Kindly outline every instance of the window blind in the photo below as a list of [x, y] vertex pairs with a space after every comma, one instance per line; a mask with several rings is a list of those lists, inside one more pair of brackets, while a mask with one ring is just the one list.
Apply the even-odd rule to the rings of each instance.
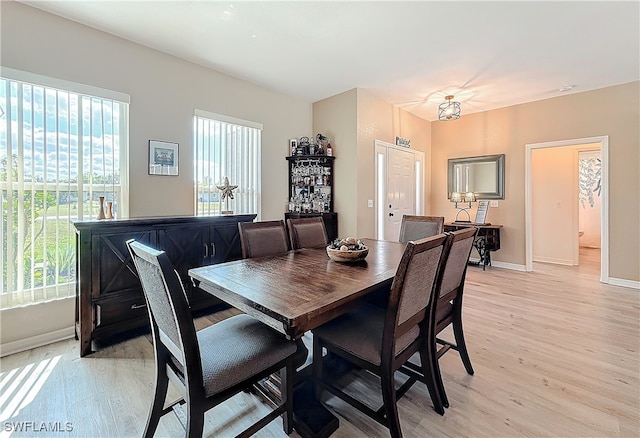
[[76, 220], [93, 219], [97, 217], [99, 196], [113, 203], [117, 216], [125, 217], [127, 213], [125, 169], [128, 143], [128, 106], [125, 102], [32, 83], [45, 77], [25, 73], [26, 81], [18, 80], [16, 70], [9, 75], [0, 77], [0, 189], [2, 203], [2, 225], [0, 232], [2, 247], [0, 254], [0, 308], [8, 308], [75, 295], [75, 233], [72, 222]]
[[[261, 139], [262, 125], [260, 124], [201, 111], [197, 111], [194, 118], [195, 194], [196, 215], [218, 215], [230, 210], [235, 214], [254, 213], [260, 216], [261, 182], [260, 184]], [[225, 177], [228, 178], [229, 184], [238, 186], [233, 192], [234, 199], [222, 199], [222, 192], [218, 187], [223, 185]]]

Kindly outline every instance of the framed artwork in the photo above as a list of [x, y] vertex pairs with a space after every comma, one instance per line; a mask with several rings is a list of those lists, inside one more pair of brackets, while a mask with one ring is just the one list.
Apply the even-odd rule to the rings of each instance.
[[298, 140], [294, 138], [289, 140], [289, 151], [291, 156], [292, 156], [296, 155]]
[[479, 201], [475, 219], [474, 223], [477, 224], [486, 224], [486, 218], [488, 213], [489, 205], [489, 201], [487, 200], [481, 200], [483, 201]]
[[178, 143], [166, 142], [153, 140], [149, 140], [149, 175], [159, 175], [178, 176]]

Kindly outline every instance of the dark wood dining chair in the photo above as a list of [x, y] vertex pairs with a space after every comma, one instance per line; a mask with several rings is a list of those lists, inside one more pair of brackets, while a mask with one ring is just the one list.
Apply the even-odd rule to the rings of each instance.
[[[296, 350], [296, 343], [287, 340], [279, 333], [251, 317], [243, 314], [232, 317], [196, 332], [183, 287], [165, 252], [158, 251], [133, 240], [128, 240], [127, 244], [140, 279], [150, 317], [156, 364], [155, 392], [144, 433], [145, 438], [153, 436], [162, 416], [171, 411], [176, 404], [186, 404], [187, 421], [186, 432], [188, 437], [202, 437], [205, 412], [238, 393], [250, 389], [255, 382], [275, 372], [281, 372], [281, 400], [274, 409], [243, 432], [238, 436], [251, 436], [279, 416], [283, 415], [283, 430], [288, 434], [292, 432], [293, 422], [293, 369], [292, 357]], [[183, 398], [165, 408], [164, 404], [170, 380], [182, 390]]]
[[[437, 354], [431, 359], [437, 362], [441, 356], [451, 349], [458, 351], [467, 373], [473, 376], [474, 372], [469, 356], [464, 336], [462, 321], [462, 303], [464, 286], [469, 258], [477, 231], [478, 230], [472, 227], [450, 233], [453, 239], [449, 255], [444, 265], [442, 279], [436, 304], [434, 334], [429, 340]], [[450, 407], [440, 372], [433, 374], [443, 406]], [[436, 336], [451, 324], [455, 340], [455, 344], [441, 339]], [[422, 368], [411, 362], [407, 362], [406, 366], [419, 373]], [[439, 370], [440, 368], [432, 365], [432, 368]], [[443, 346], [438, 349], [437, 345]]]
[[325, 247], [328, 242], [328, 237], [323, 218], [319, 216], [320, 217], [298, 218], [293, 218], [287, 219], [287, 223], [290, 239], [292, 249], [308, 248]]
[[238, 223], [243, 258], [253, 258], [280, 254], [289, 251], [289, 244], [285, 224], [283, 220], [277, 221], [243, 222]]
[[[417, 379], [413, 372], [405, 372], [411, 377], [396, 391], [394, 375], [397, 370], [408, 371], [400, 368], [416, 352], [420, 354], [422, 366], [421, 373], [427, 377], [437, 370], [430, 369], [432, 362], [429, 358], [436, 353], [428, 350], [429, 344], [423, 341], [432, 332], [435, 322], [434, 300], [441, 278], [443, 264], [448, 254], [452, 237], [442, 234], [421, 240], [408, 242], [392, 284], [387, 309], [365, 304], [313, 330], [313, 355], [312, 372], [318, 400], [323, 389], [327, 390], [388, 428], [392, 437], [401, 437], [401, 431], [396, 402]], [[334, 382], [335, 377], [323, 375], [323, 348], [332, 353], [379, 377], [384, 402], [382, 407], [375, 409], [341, 390]], [[426, 383], [435, 409], [440, 414], [445, 413], [432, 378], [422, 379]]]
[[417, 240], [443, 233], [444, 221], [444, 217], [428, 216], [403, 215], [399, 237], [399, 241], [404, 243], [413, 240]]

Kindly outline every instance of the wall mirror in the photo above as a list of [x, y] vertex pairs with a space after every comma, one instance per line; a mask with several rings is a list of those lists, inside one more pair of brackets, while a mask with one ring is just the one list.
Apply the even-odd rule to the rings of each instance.
[[448, 160], [448, 196], [450, 199], [453, 192], [462, 193], [473, 192], [477, 199], [504, 199], [505, 185], [505, 154], [493, 155], [474, 157], [457, 158]]

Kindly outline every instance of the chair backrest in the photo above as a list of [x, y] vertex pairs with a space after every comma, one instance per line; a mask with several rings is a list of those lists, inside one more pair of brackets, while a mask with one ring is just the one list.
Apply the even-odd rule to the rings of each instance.
[[472, 227], [451, 232], [453, 238], [450, 252], [443, 270], [442, 282], [440, 287], [439, 300], [443, 299], [448, 301], [457, 297], [462, 294], [469, 258], [477, 232], [477, 228]]
[[309, 248], [322, 247], [326, 246], [328, 242], [328, 238], [324, 222], [321, 216], [316, 217], [304, 218], [295, 218], [287, 219], [287, 223], [292, 249]]
[[410, 344], [423, 332], [434, 325], [435, 311], [435, 295], [439, 289], [442, 276], [442, 268], [447, 258], [453, 237], [443, 234], [439, 234], [427, 238], [408, 242], [393, 281], [387, 311], [383, 336], [382, 357], [394, 357], [400, 352], [395, 344], [399, 342], [406, 347]]
[[421, 239], [443, 233], [444, 221], [444, 217], [428, 216], [423, 216], [403, 215], [399, 237], [399, 241], [404, 243], [409, 241]]
[[281, 254], [289, 251], [289, 244], [285, 225], [283, 220], [277, 221], [247, 222], [238, 222], [243, 258], [250, 258]]
[[166, 253], [149, 247], [133, 240], [128, 240], [127, 245], [133, 260], [141, 282], [150, 317], [156, 352], [168, 351], [182, 367], [183, 370], [192, 370], [195, 376], [201, 376], [200, 356], [197, 341], [195, 328], [183, 286]]

